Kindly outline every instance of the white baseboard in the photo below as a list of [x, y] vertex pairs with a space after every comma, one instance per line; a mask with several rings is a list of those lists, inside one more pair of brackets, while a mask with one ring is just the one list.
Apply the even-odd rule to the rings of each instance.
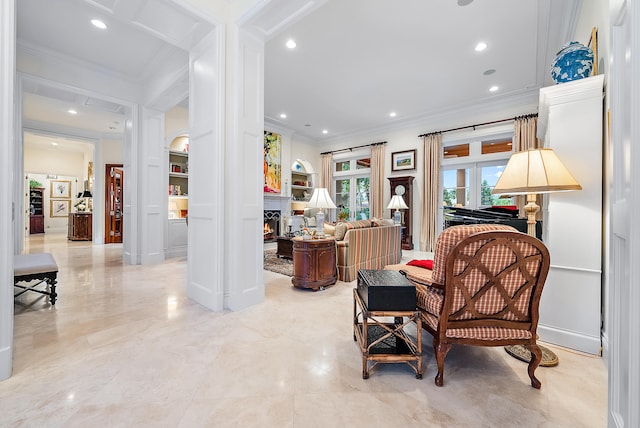
[[165, 259], [167, 259], [179, 257], [186, 257], [188, 252], [188, 248], [189, 247], [185, 246], [183, 247], [167, 249], [165, 251]]
[[6, 380], [11, 376], [12, 372], [12, 360], [13, 362], [12, 347], [7, 347], [0, 350], [0, 381]]
[[540, 340], [547, 343], [553, 344], [591, 354], [596, 355], [601, 355], [601, 338], [588, 336], [574, 332], [558, 329], [559, 328], [539, 324], [537, 330]]

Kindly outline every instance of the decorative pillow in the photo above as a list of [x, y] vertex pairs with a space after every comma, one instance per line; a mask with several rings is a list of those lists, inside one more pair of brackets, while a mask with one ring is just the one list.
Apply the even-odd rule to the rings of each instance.
[[374, 217], [370, 219], [372, 228], [373, 227], [380, 227], [385, 225], [383, 219], [379, 219]]
[[324, 231], [326, 235], [334, 236], [335, 234], [335, 232], [336, 226], [330, 223], [325, 222], [324, 225]]
[[419, 267], [432, 270], [433, 268], [433, 260], [419, 260], [415, 259], [417, 260], [412, 260], [407, 263], [407, 265]]
[[394, 226], [394, 224], [395, 224], [393, 219], [382, 219], [383, 223], [383, 226]]
[[339, 222], [335, 225], [334, 236], [337, 241], [343, 240], [347, 231], [347, 224], [342, 222]]

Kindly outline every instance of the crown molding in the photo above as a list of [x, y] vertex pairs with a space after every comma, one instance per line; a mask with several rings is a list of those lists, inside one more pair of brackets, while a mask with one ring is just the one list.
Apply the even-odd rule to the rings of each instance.
[[384, 133], [395, 132], [414, 128], [416, 135], [427, 132], [436, 132], [440, 129], [458, 126], [462, 126], [479, 121], [496, 119], [496, 114], [511, 114], [515, 115], [531, 113], [538, 106], [539, 88], [525, 90], [509, 95], [497, 97], [480, 102], [461, 104], [445, 109], [429, 111], [410, 118], [398, 120], [393, 123], [363, 130], [346, 133], [321, 141], [323, 146], [332, 146], [343, 142], [377, 137]]

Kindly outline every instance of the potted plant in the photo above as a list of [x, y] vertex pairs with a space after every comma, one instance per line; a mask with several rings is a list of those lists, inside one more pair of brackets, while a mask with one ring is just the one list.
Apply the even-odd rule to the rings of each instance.
[[338, 214], [338, 219], [341, 221], [347, 221], [349, 217], [349, 209], [343, 206]]

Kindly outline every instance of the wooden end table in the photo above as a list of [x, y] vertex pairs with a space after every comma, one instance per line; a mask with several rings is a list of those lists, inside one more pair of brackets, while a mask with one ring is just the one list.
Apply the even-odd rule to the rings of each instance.
[[[379, 363], [392, 363], [403, 362], [410, 366], [414, 371], [417, 379], [422, 379], [422, 327], [420, 311], [368, 311], [357, 290], [353, 289], [354, 299], [354, 341], [358, 342], [362, 355], [362, 379], [368, 379], [370, 371]], [[417, 332], [415, 340], [406, 333], [405, 327], [414, 322], [416, 323]], [[394, 318], [393, 323], [378, 320], [377, 317]], [[370, 367], [369, 361], [374, 362]]]
[[295, 287], [302, 288], [309, 288], [315, 291], [336, 283], [337, 279], [336, 254], [336, 245], [333, 237], [320, 239], [308, 239], [306, 240], [301, 237], [292, 238], [293, 244], [293, 273], [292, 282]]

